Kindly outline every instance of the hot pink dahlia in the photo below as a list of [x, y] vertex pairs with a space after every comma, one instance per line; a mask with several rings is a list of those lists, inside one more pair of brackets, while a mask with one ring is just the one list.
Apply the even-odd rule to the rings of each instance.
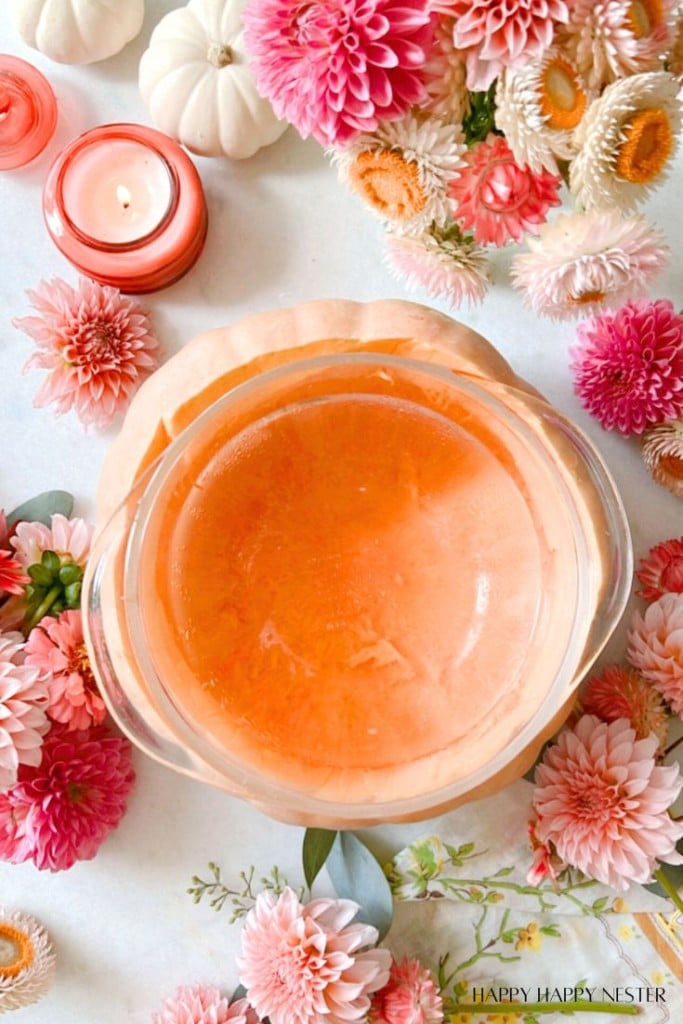
[[583, 713], [593, 715], [608, 723], [623, 717], [629, 721], [638, 738], [645, 738], [652, 734], [657, 735], [661, 750], [665, 744], [668, 730], [668, 713], [657, 690], [633, 669], [626, 666], [608, 665], [599, 674], [589, 677], [581, 697], [581, 706]]
[[19, 768], [17, 784], [7, 793], [0, 796], [0, 858], [15, 863], [32, 860], [38, 869], [56, 871], [68, 869], [77, 861], [94, 857], [105, 838], [119, 823], [126, 809], [126, 801], [134, 781], [130, 743], [126, 738], [112, 735], [103, 725], [84, 731], [70, 731], [62, 725], [54, 724], [44, 741], [40, 765]]
[[537, 833], [541, 842], [551, 842], [564, 861], [606, 885], [623, 890], [632, 882], [645, 883], [650, 881], [659, 861], [679, 864], [683, 859], [675, 851], [676, 844], [683, 835], [683, 823], [674, 821], [667, 811], [680, 793], [683, 782], [678, 765], [659, 766], [655, 759], [658, 743], [655, 736], [639, 740], [626, 718], [606, 724], [592, 715], [584, 715], [573, 729], [564, 729], [556, 743], [547, 748], [542, 762], [536, 769], [533, 805], [538, 816]]
[[61, 613], [58, 618], [46, 617], [30, 632], [25, 648], [26, 664], [37, 667], [47, 678], [49, 698], [48, 714], [53, 720], [66, 724], [69, 729], [85, 729], [92, 725], [101, 723], [106, 715], [106, 708], [96, 686], [84, 640], [81, 610], [68, 610]]
[[683, 537], [676, 539], [672, 539], [657, 545], [650, 550], [645, 558], [641, 559], [635, 574], [642, 586], [637, 595], [650, 602], [659, 599], [663, 594], [672, 592], [683, 593]]
[[41, 745], [50, 725], [46, 712], [48, 701], [47, 686], [38, 668], [25, 664], [22, 645], [13, 638], [0, 634], [0, 793], [16, 783], [20, 765], [38, 765], [41, 758]]
[[443, 1001], [431, 972], [416, 959], [406, 959], [399, 963], [392, 962], [389, 980], [383, 988], [374, 994], [368, 1018], [368, 1024], [442, 1024], [444, 1019]]
[[630, 633], [628, 656], [630, 661], [661, 694], [676, 714], [683, 715], [683, 593], [667, 593], [649, 606], [642, 616], [639, 611], [634, 611]]
[[683, 413], [683, 317], [675, 312], [672, 303], [667, 300], [648, 301], [640, 300], [628, 303], [615, 312], [606, 312], [579, 325], [577, 331], [579, 343], [572, 351], [572, 367], [575, 379], [575, 390], [585, 408], [608, 430], [616, 429], [625, 435], [641, 433], [651, 424], [675, 418]]
[[546, 220], [549, 208], [561, 204], [558, 192], [562, 180], [544, 169], [537, 174], [527, 167], [520, 167], [515, 161], [511, 150], [503, 137], [490, 134], [486, 140], [473, 146], [464, 157], [466, 166], [459, 169], [459, 176], [450, 184], [450, 194], [457, 204], [454, 217], [465, 231], [471, 231], [476, 242], [480, 244], [490, 243], [501, 246], [510, 240], [520, 241], [526, 232], [535, 233]]
[[20, 562], [15, 559], [10, 551], [4, 550], [0, 550], [0, 592], [17, 596], [23, 593], [25, 585], [30, 582], [30, 578], [23, 572], [23, 568]]
[[195, 985], [190, 987], [186, 986], [179, 986], [173, 996], [166, 999], [159, 1013], [153, 1015], [151, 1024], [229, 1024], [260, 1024], [259, 1019], [246, 999], [237, 1000], [231, 1005], [215, 986]]
[[80, 518], [69, 519], [60, 513], [52, 515], [50, 527], [38, 522], [21, 522], [17, 524], [16, 531], [10, 542], [21, 565], [25, 568], [40, 562], [44, 551], [54, 551], [63, 562], [73, 562], [84, 568], [89, 554], [93, 532], [93, 528]]
[[81, 277], [75, 290], [59, 278], [40, 282], [37, 290], [26, 293], [39, 315], [13, 319], [13, 325], [32, 337], [39, 349], [26, 363], [25, 370], [38, 368], [50, 371], [37, 393], [34, 404], [39, 407], [55, 403], [57, 416], [73, 409], [84, 424], [105, 427], [125, 408], [142, 381], [159, 366], [160, 349], [144, 310], [132, 299], [122, 296], [117, 289]]
[[250, 1002], [261, 1017], [268, 1016], [272, 1024], [344, 1024], [365, 1019], [370, 1006], [370, 995], [388, 982], [391, 957], [387, 950], [373, 948], [378, 940], [377, 930], [369, 925], [352, 922], [359, 908], [350, 900], [316, 899], [302, 906], [292, 889], [286, 888], [280, 896], [262, 892], [247, 917], [242, 935], [242, 956], [238, 960], [241, 982], [248, 991]]
[[341, 145], [360, 132], [373, 132], [380, 122], [398, 119], [427, 97], [423, 69], [434, 33], [427, 0], [250, 0], [243, 14], [246, 44], [252, 59], [250, 64], [260, 93], [270, 101], [277, 115], [293, 124], [304, 138], [312, 134], [323, 146]]

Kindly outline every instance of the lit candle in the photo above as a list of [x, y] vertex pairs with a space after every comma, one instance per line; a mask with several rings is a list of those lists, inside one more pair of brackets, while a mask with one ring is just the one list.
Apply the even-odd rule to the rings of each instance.
[[48, 175], [44, 195], [44, 213], [49, 232], [61, 252], [86, 275], [129, 292], [147, 292], [167, 286], [187, 272], [199, 256], [206, 238], [207, 210], [200, 178], [189, 156], [171, 139], [156, 130], [132, 124], [114, 124], [93, 129], [71, 143], [57, 158]]
[[0, 54], [0, 170], [13, 170], [28, 164], [43, 152], [54, 133], [57, 119], [57, 106], [54, 94], [47, 80], [38, 70], [23, 60], [10, 55]]

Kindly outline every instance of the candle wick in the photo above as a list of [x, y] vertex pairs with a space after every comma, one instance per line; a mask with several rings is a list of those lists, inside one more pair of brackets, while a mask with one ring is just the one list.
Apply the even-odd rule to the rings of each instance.
[[120, 185], [116, 189], [116, 198], [124, 210], [126, 210], [130, 207], [132, 198], [128, 189]]

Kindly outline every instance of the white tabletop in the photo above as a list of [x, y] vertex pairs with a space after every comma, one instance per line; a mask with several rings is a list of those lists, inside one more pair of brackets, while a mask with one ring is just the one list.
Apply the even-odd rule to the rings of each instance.
[[[28, 866], [0, 865], [0, 903], [35, 914], [47, 927], [56, 945], [60, 967], [54, 989], [39, 1005], [16, 1012], [16, 1024], [142, 1024], [177, 985], [200, 980], [220, 984], [227, 990], [238, 983], [234, 959], [240, 930], [204, 906], [195, 907], [185, 892], [193, 873], [205, 874], [207, 860], [217, 860], [230, 881], [251, 864], [263, 875], [274, 863], [299, 884], [301, 830], [270, 821], [244, 803], [168, 771], [139, 755], [136, 760], [138, 779], [126, 817], [93, 860], [56, 875]], [[228, 324], [247, 314], [316, 298], [372, 299], [409, 296], [382, 265], [382, 228], [340, 184], [318, 145], [289, 131], [276, 143], [245, 162], [197, 159], [209, 206], [208, 246], [193, 270], [172, 288], [144, 297], [143, 301], [169, 356], [200, 331]], [[48, 488], [64, 488], [76, 495], [76, 513], [92, 518], [94, 492], [102, 457], [115, 432], [84, 432], [73, 414], [54, 420], [51, 409], [35, 410], [31, 403], [41, 379], [40, 373], [21, 374], [32, 343], [9, 322], [30, 311], [24, 292], [54, 274], [74, 284], [78, 275], [51, 243], [41, 217], [41, 189], [49, 164], [63, 144], [87, 128], [112, 121], [150, 122], [137, 90], [137, 64], [154, 25], [166, 11], [179, 5], [173, 0], [149, 0], [142, 34], [119, 55], [100, 64], [77, 67], [56, 65], [24, 46], [11, 29], [5, 9], [0, 15], [0, 50], [31, 61], [47, 75], [59, 99], [60, 117], [56, 136], [41, 159], [30, 168], [0, 175], [0, 363], [1, 399], [0, 507], [7, 509]], [[495, 287], [481, 308], [455, 314], [493, 342], [518, 371], [582, 426], [601, 450], [617, 482], [627, 509], [637, 554], [644, 554], [652, 543], [683, 533], [683, 505], [649, 478], [640, 457], [638, 442], [607, 434], [582, 411], [573, 393], [567, 358], [575, 326], [542, 321], [525, 310], [507, 275], [511, 252], [499, 252], [495, 262]], [[671, 266], [652, 293], [683, 307], [683, 203], [679, 189], [683, 162], [680, 157], [672, 181], [655, 195], [643, 212], [662, 227], [674, 252]], [[425, 825], [376, 829], [371, 840], [386, 853], [425, 829]], [[622, 657], [624, 625], [608, 647], [607, 656]], [[452, 312], [418, 292], [413, 298]]]

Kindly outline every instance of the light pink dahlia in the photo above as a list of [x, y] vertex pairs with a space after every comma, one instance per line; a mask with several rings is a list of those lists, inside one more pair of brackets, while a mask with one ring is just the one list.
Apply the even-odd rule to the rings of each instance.
[[280, 896], [262, 892], [247, 917], [242, 935], [242, 955], [238, 960], [241, 982], [248, 991], [249, 999], [259, 1016], [269, 1018], [272, 1024], [344, 1024], [365, 1019], [370, 1006], [370, 996], [388, 982], [391, 958], [387, 950], [373, 948], [378, 940], [377, 930], [369, 925], [353, 922], [359, 907], [350, 900], [316, 899], [302, 906], [292, 889], [286, 888]]
[[260, 1024], [259, 1019], [246, 999], [237, 1000], [231, 1006], [216, 986], [198, 985], [190, 986], [179, 986], [173, 995], [165, 1000], [160, 1011], [152, 1016], [152, 1024]]
[[606, 312], [579, 325], [577, 332], [579, 343], [572, 351], [571, 363], [574, 374], [575, 390], [585, 408], [608, 430], [615, 429], [625, 435], [642, 433], [649, 425], [674, 418], [683, 412], [683, 317], [675, 312], [669, 300], [639, 301], [626, 304], [615, 312]]
[[50, 527], [38, 522], [21, 522], [17, 524], [16, 531], [10, 542], [21, 565], [26, 568], [40, 562], [44, 551], [54, 551], [63, 562], [73, 562], [84, 568], [89, 555], [93, 532], [93, 527], [89, 525], [81, 518], [69, 519], [60, 513], [52, 515]]
[[646, 557], [641, 559], [635, 573], [636, 577], [642, 586], [637, 595], [649, 602], [657, 600], [665, 593], [683, 593], [683, 537], [676, 539], [670, 539], [651, 548]]
[[40, 765], [19, 768], [18, 782], [8, 793], [0, 795], [0, 858], [15, 863], [31, 860], [38, 869], [56, 871], [68, 869], [76, 862], [93, 858], [110, 831], [118, 825], [125, 812], [127, 798], [134, 782], [130, 743], [126, 738], [112, 735], [103, 725], [84, 731], [71, 731], [55, 723], [44, 741]]
[[442, 998], [431, 972], [421, 964], [418, 959], [406, 959], [398, 963], [392, 962], [389, 980], [383, 988], [374, 994], [368, 1018], [368, 1024], [442, 1024], [444, 1018]]
[[25, 649], [26, 664], [38, 668], [47, 679], [49, 698], [48, 714], [53, 720], [66, 724], [69, 729], [85, 729], [92, 725], [101, 723], [106, 715], [106, 707], [97, 689], [84, 640], [81, 610], [68, 610], [61, 613], [58, 618], [46, 617], [30, 632]]
[[450, 185], [450, 195], [457, 205], [454, 216], [464, 230], [471, 231], [476, 243], [502, 246], [511, 240], [520, 241], [526, 232], [536, 233], [547, 219], [548, 209], [561, 203], [558, 192], [562, 180], [544, 169], [537, 173], [526, 167], [519, 167], [504, 137], [490, 134], [485, 141], [475, 144], [464, 157], [465, 166], [460, 168], [458, 176]]
[[592, 715], [584, 715], [573, 729], [562, 730], [556, 743], [548, 747], [536, 771], [533, 804], [538, 817], [537, 832], [540, 842], [552, 842], [563, 861], [606, 885], [623, 890], [632, 882], [645, 883], [650, 881], [659, 861], [679, 864], [683, 859], [675, 851], [676, 844], [683, 835], [683, 823], [674, 821], [667, 811], [680, 793], [683, 782], [678, 765], [659, 766], [655, 759], [658, 743], [655, 736], [639, 740], [626, 718], [606, 724]]
[[30, 578], [23, 572], [23, 568], [20, 562], [15, 559], [10, 551], [6, 550], [0, 550], [0, 594], [4, 593], [17, 596], [23, 594], [25, 586], [30, 582]]
[[246, 44], [251, 57], [251, 67], [259, 92], [271, 102], [277, 116], [292, 123], [304, 138], [311, 134], [324, 146], [342, 145], [358, 133], [375, 131], [379, 122], [398, 119], [427, 97], [423, 69], [433, 36], [428, 0], [250, 0], [243, 14]]
[[122, 296], [118, 290], [81, 277], [76, 289], [56, 277], [50, 281], [42, 281], [36, 290], [26, 292], [38, 316], [15, 318], [11, 323], [31, 337], [39, 349], [26, 363], [25, 370], [36, 368], [50, 370], [33, 402], [38, 408], [54, 402], [57, 416], [74, 409], [84, 425], [107, 426], [127, 405], [142, 381], [159, 366], [160, 349], [144, 310], [133, 299]]
[[608, 723], [623, 717], [629, 721], [638, 738], [643, 739], [652, 734], [658, 736], [660, 751], [665, 746], [668, 729], [668, 713], [657, 690], [631, 667], [617, 665], [608, 665], [598, 674], [589, 677], [580, 698], [582, 713], [593, 715]]
[[634, 611], [629, 638], [628, 659], [661, 694], [676, 714], [683, 715], [683, 593], [668, 593], [649, 605], [643, 616], [638, 610]]
[[0, 793], [16, 784], [20, 764], [36, 766], [40, 763], [43, 738], [50, 726], [47, 716], [48, 693], [46, 684], [39, 669], [25, 664], [22, 645], [14, 637], [0, 634]]
[[435, 9], [454, 19], [454, 43], [457, 48], [466, 52], [468, 88], [473, 91], [486, 90], [504, 68], [520, 68], [529, 60], [539, 57], [551, 44], [556, 25], [568, 22], [569, 16], [568, 4], [561, 0], [498, 0], [436, 0]]

